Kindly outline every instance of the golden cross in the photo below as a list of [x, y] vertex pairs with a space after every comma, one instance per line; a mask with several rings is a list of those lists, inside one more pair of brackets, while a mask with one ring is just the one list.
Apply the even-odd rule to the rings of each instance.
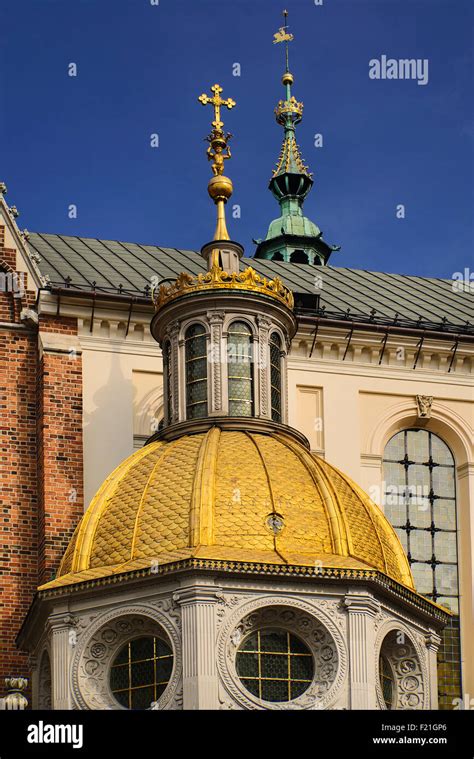
[[203, 93], [198, 99], [203, 105], [210, 104], [214, 107], [215, 119], [212, 124], [216, 130], [221, 130], [224, 124], [220, 119], [221, 116], [220, 111], [221, 106], [230, 109], [236, 105], [236, 102], [229, 97], [226, 101], [219, 96], [223, 89], [219, 84], [216, 84], [211, 87], [211, 90], [214, 94], [213, 98]]

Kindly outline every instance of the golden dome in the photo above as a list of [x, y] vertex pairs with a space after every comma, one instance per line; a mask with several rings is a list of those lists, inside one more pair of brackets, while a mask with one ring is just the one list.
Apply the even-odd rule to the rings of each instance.
[[378, 570], [410, 588], [414, 587], [407, 559], [395, 532], [381, 511], [355, 483], [321, 458], [311, 455], [304, 445], [285, 432], [266, 433], [212, 428], [207, 431], [184, 435], [170, 442], [152, 442], [120, 464], [104, 482], [78, 525], [62, 560], [57, 578], [40, 589], [50, 588], [193, 558], [230, 561]]

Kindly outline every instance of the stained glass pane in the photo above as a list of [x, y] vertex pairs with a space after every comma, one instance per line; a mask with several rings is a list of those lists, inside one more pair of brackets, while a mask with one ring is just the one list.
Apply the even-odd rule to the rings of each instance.
[[261, 657], [261, 671], [262, 677], [269, 678], [275, 678], [287, 680], [289, 675], [288, 670], [288, 657], [269, 654]]
[[450, 467], [436, 467], [433, 471], [433, 489], [436, 494], [443, 497], [453, 498], [455, 493], [454, 491], [455, 487], [454, 482], [454, 468]]
[[419, 593], [427, 595], [433, 592], [433, 572], [431, 566], [421, 563], [413, 563], [411, 567], [416, 587]]
[[434, 517], [434, 521], [437, 527], [444, 530], [444, 529], [451, 530], [456, 528], [456, 512], [455, 514], [456, 505], [454, 500], [448, 500], [438, 499], [434, 501], [433, 509]]
[[430, 527], [432, 519], [431, 514], [431, 505], [428, 498], [414, 497], [416, 498], [410, 499], [409, 510], [409, 519], [412, 526], [421, 528]]
[[165, 415], [168, 422], [171, 420], [171, 395], [172, 391], [171, 382], [171, 346], [170, 341], [166, 341], [163, 350], [163, 370], [164, 384], [165, 406]]
[[258, 669], [259, 655], [256, 653], [247, 653], [238, 657], [237, 664], [237, 672], [240, 677], [258, 677]]
[[147, 637], [141, 637], [127, 643], [119, 652], [111, 668], [110, 675], [110, 689], [119, 703], [126, 708], [135, 709], [148, 709], [152, 702], [157, 700], [164, 691], [169, 681], [173, 665], [173, 657], [171, 649], [165, 641], [159, 638]]
[[407, 506], [404, 502], [404, 499], [399, 497], [398, 488], [394, 488], [385, 494], [385, 514], [392, 524], [398, 526], [405, 525], [407, 520]]
[[385, 448], [385, 459], [389, 461], [391, 460], [396, 461], [402, 461], [405, 455], [405, 439], [403, 431], [402, 433], [395, 435], [387, 444]]
[[273, 332], [270, 338], [270, 368], [271, 390], [271, 397], [272, 419], [275, 421], [281, 421], [281, 391], [282, 387], [281, 378], [281, 340], [278, 334]]
[[302, 679], [311, 681], [313, 672], [312, 658], [310, 656], [303, 655], [291, 657], [291, 677], [300, 680]]
[[437, 532], [434, 537], [434, 552], [438, 561], [456, 563], [457, 557], [456, 532]]
[[447, 445], [439, 438], [431, 434], [431, 440], [432, 458], [435, 463], [444, 465], [453, 466], [454, 462], [453, 457]]
[[261, 685], [262, 693], [261, 698], [267, 701], [276, 702], [289, 701], [288, 682], [271, 680], [269, 681], [262, 680]]
[[396, 486], [400, 488], [404, 488], [406, 480], [405, 468], [402, 464], [396, 463], [386, 463], [384, 473], [387, 484], [388, 482], [392, 486]]
[[250, 328], [245, 322], [234, 322], [229, 326], [228, 339], [228, 381], [229, 415], [234, 416], [253, 416], [253, 373], [252, 350], [252, 333]]
[[458, 595], [457, 567], [455, 565], [443, 564], [436, 567], [435, 572], [435, 577], [437, 592], [441, 595]]
[[305, 643], [294, 635], [283, 630], [261, 630], [244, 640], [237, 654], [236, 663], [237, 672], [247, 690], [263, 700], [275, 702], [282, 701], [288, 701], [302, 694], [309, 686], [313, 679], [314, 673], [314, 664], [312, 655]]
[[278, 632], [267, 632], [260, 635], [261, 639], [261, 650], [267, 652], [272, 652], [277, 653], [286, 652], [288, 649], [288, 644], [287, 637], [284, 633]]
[[[386, 495], [385, 512], [392, 524], [399, 526], [398, 533], [405, 549], [413, 562], [411, 567], [416, 587], [419, 592], [459, 613], [456, 531], [455, 474], [454, 460], [449, 449], [441, 439], [427, 430], [409, 430], [397, 434], [387, 444], [384, 462], [384, 475], [387, 493], [397, 489], [400, 477], [396, 467], [391, 463], [392, 459], [405, 462], [410, 490], [408, 522], [402, 520], [400, 507], [391, 504]], [[461, 691], [459, 641], [459, 620], [457, 616], [442, 634], [442, 643], [438, 657], [439, 665], [438, 676], [440, 709], [453, 708], [453, 697], [459, 697]]]
[[410, 551], [412, 559], [415, 560], [422, 561], [431, 559], [433, 551], [432, 548], [432, 537], [430, 532], [416, 529], [410, 532]]
[[411, 488], [421, 496], [428, 496], [430, 491], [430, 470], [428, 466], [424, 465], [412, 464], [408, 469], [407, 475], [408, 485]]
[[207, 353], [207, 340], [204, 327], [199, 324], [194, 324], [187, 329], [185, 335], [186, 392], [186, 408], [187, 418], [202, 418], [207, 416], [207, 366], [208, 362]]
[[381, 684], [384, 701], [387, 709], [391, 709], [393, 705], [393, 699], [394, 677], [390, 665], [384, 656], [380, 656], [379, 661], [380, 684]]
[[429, 437], [425, 430], [409, 430], [406, 437], [407, 453], [409, 461], [424, 462], [428, 462], [429, 458]]

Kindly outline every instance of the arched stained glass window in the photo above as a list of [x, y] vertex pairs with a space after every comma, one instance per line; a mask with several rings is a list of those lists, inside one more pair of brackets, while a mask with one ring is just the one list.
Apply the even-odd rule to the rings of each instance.
[[395, 528], [407, 553], [418, 592], [453, 611], [455, 615], [443, 632], [438, 657], [439, 709], [453, 709], [453, 699], [461, 697], [458, 570], [456, 510], [455, 463], [450, 449], [438, 436], [424, 429], [407, 429], [396, 434], [387, 444], [384, 455], [385, 513]]
[[272, 332], [270, 339], [270, 371], [271, 393], [271, 415], [273, 421], [281, 422], [282, 414], [282, 386], [281, 357], [281, 339], [277, 332]]
[[252, 333], [250, 328], [245, 322], [235, 321], [230, 326], [228, 332], [228, 349], [227, 353], [228, 363], [228, 381], [229, 415], [234, 416], [252, 416], [254, 408], [253, 391]]
[[185, 361], [186, 383], [186, 415], [187, 419], [202, 418], [207, 416], [208, 412], [207, 389], [207, 342], [205, 328], [200, 324], [193, 324], [186, 330], [185, 337]]

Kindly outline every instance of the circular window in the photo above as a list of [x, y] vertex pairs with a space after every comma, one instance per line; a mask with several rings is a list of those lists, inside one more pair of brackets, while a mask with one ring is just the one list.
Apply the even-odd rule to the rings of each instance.
[[387, 709], [392, 709], [393, 705], [394, 683], [394, 678], [392, 669], [385, 655], [381, 655], [379, 659], [379, 664], [380, 684], [385, 705]]
[[257, 631], [248, 636], [238, 650], [236, 660], [237, 673], [242, 683], [249, 692], [263, 700], [271, 702], [280, 702], [291, 701], [304, 693], [313, 681], [314, 671], [314, 663], [312, 654], [306, 644], [288, 631], [267, 629]]
[[146, 709], [161, 696], [169, 682], [173, 665], [173, 655], [170, 646], [163, 639], [156, 637], [140, 637], [130, 641], [124, 646], [120, 650], [112, 665], [110, 673], [110, 685], [113, 695], [121, 705], [129, 709]]

